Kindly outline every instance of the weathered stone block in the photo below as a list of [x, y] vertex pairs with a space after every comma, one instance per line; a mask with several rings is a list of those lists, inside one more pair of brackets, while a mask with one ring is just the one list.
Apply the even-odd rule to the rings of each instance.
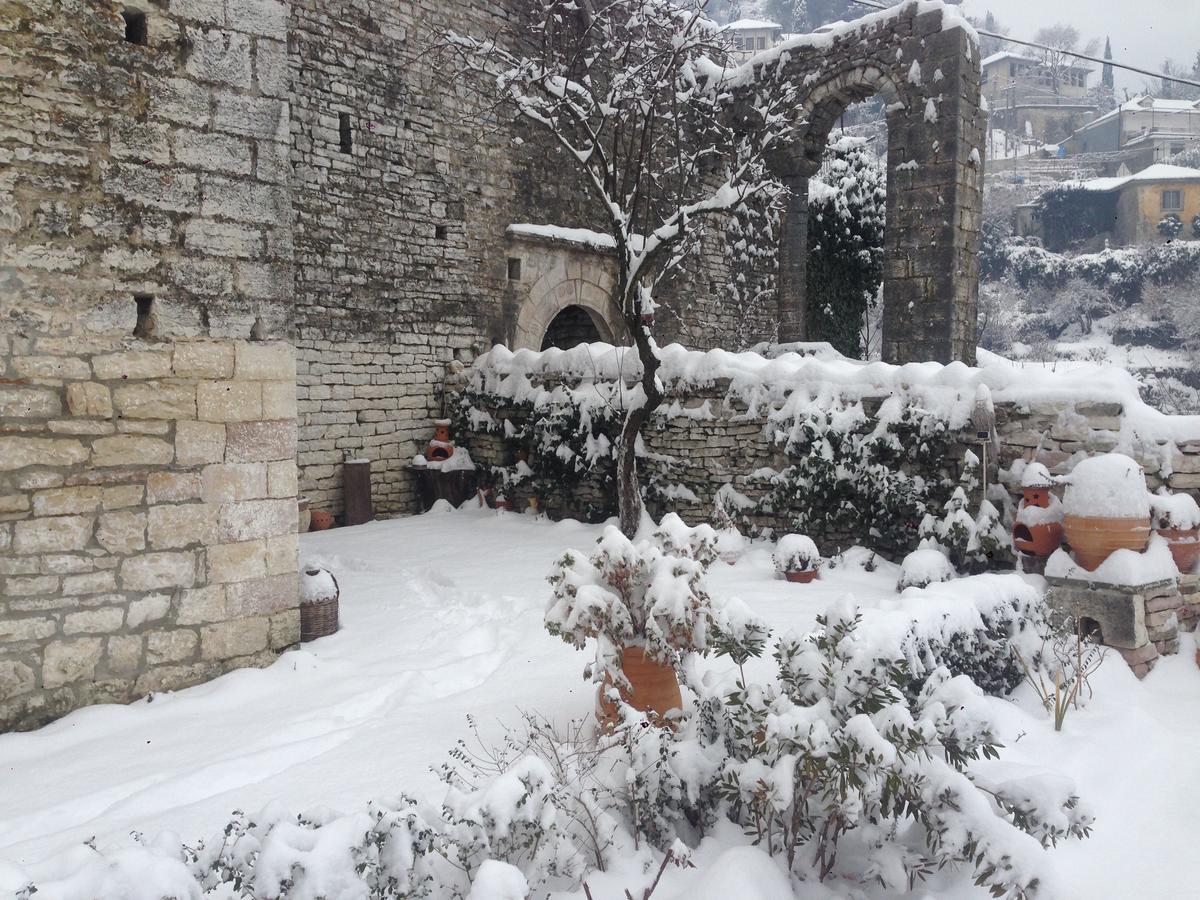
[[53, 636], [57, 630], [57, 622], [52, 618], [42, 616], [18, 618], [7, 616], [0, 618], [0, 643], [10, 643], [42, 640]]
[[299, 543], [297, 534], [291, 534], [268, 539], [267, 544], [266, 556], [267, 574], [272, 575], [289, 574], [298, 572]]
[[141, 668], [143, 645], [143, 637], [136, 635], [121, 635], [107, 638], [104, 665], [110, 673], [117, 675], [133, 675]]
[[224, 543], [239, 542], [294, 533], [297, 526], [296, 506], [294, 500], [258, 500], [238, 502], [225, 505], [221, 509], [218, 525], [218, 540]]
[[123, 510], [101, 514], [96, 532], [96, 540], [108, 553], [121, 554], [134, 553], [145, 548], [146, 513], [139, 511]]
[[176, 427], [175, 457], [178, 464], [191, 465], [220, 462], [224, 458], [226, 440], [225, 425], [217, 423], [180, 421]]
[[165, 618], [170, 609], [171, 597], [167, 594], [151, 594], [130, 602], [126, 616], [126, 628], [135, 630], [144, 624], [158, 622]]
[[126, 590], [147, 591], [173, 587], [189, 588], [194, 584], [196, 575], [196, 564], [194, 552], [157, 552], [124, 559], [121, 564], [120, 572], [123, 585]]
[[98, 512], [102, 502], [102, 488], [95, 486], [76, 487], [52, 489], [35, 493], [33, 501], [34, 514], [38, 516], [55, 516]]
[[46, 418], [60, 415], [62, 410], [61, 400], [57, 391], [45, 388], [23, 387], [0, 384], [0, 416], [22, 418]]
[[145, 380], [169, 377], [171, 369], [171, 353], [167, 351], [152, 351], [130, 350], [112, 354], [99, 355], [93, 358], [92, 365], [96, 379], [101, 381], [118, 380]]
[[57, 439], [17, 436], [0, 436], [0, 471], [10, 471], [34, 465], [65, 467], [75, 465], [87, 459], [88, 451], [77, 439]]
[[267, 649], [269, 644], [269, 621], [267, 617], [260, 617], [227, 621], [201, 627], [201, 658], [205, 660], [225, 659], [252, 654]]
[[141, 485], [136, 484], [108, 486], [102, 489], [102, 507], [106, 510], [118, 509], [141, 505], [146, 491]]
[[296, 423], [291, 420], [274, 421], [231, 422], [227, 427], [226, 459], [232, 462], [256, 462], [294, 459], [296, 447]]
[[261, 579], [267, 575], [266, 559], [266, 542], [261, 540], [216, 545], [209, 548], [207, 553], [209, 572], [209, 581], [215, 583], [225, 583]]
[[[263, 251], [263, 234], [261, 229], [214, 221], [204, 220], [191, 220], [185, 228], [185, 247], [189, 249], [205, 255], [248, 259], [260, 256]], [[228, 377], [220, 375], [208, 377]]]
[[109, 467], [135, 465], [163, 465], [171, 462], [175, 456], [175, 450], [167, 441], [145, 436], [124, 434], [98, 439], [92, 445], [92, 465], [96, 467]]
[[67, 596], [77, 596], [110, 592], [116, 590], [115, 575], [110, 571], [100, 571], [67, 576], [62, 579], [62, 593]]
[[262, 386], [262, 401], [263, 417], [267, 419], [294, 419], [298, 416], [296, 390], [294, 384], [287, 382], [264, 382]]
[[226, 589], [227, 611], [230, 616], [236, 618], [267, 615], [298, 606], [298, 586], [296, 573], [291, 573], [229, 584]]
[[249, 84], [251, 76], [250, 41], [246, 35], [219, 30], [210, 30], [188, 27], [185, 32], [191, 48], [185, 68], [188, 74], [200, 81], [218, 82], [231, 85], [242, 86]]
[[234, 349], [232, 344], [208, 341], [182, 341], [176, 343], [174, 352], [173, 371], [176, 376], [193, 378], [214, 379], [225, 379], [232, 376], [234, 365]]
[[221, 503], [265, 497], [268, 493], [268, 467], [262, 463], [222, 463], [204, 467], [202, 474], [202, 494], [206, 503]]
[[269, 496], [277, 498], [293, 497], [297, 495], [298, 489], [298, 475], [295, 463], [291, 459], [267, 463], [267, 492]]
[[51, 688], [94, 678], [96, 667], [103, 655], [103, 641], [99, 638], [82, 638], [73, 640], [51, 642], [46, 646], [43, 659], [42, 680], [44, 687]]
[[21, 378], [54, 380], [73, 379], [86, 379], [91, 377], [91, 369], [86, 361], [77, 358], [62, 356], [20, 356], [12, 359], [11, 363], [14, 374]]
[[209, 545], [215, 540], [218, 507], [205, 503], [190, 503], [175, 505], [161, 505], [150, 508], [148, 518], [148, 539], [151, 547], [158, 549], [182, 548], [192, 544]]
[[86, 610], [69, 614], [64, 618], [63, 628], [64, 634], [69, 636], [77, 634], [108, 634], [119, 630], [124, 620], [125, 609], [117, 607], [108, 607]]
[[241, 341], [236, 344], [236, 360], [235, 375], [240, 380], [257, 380], [262, 381], [283, 380], [294, 384], [296, 376], [295, 352], [289, 344], [278, 342], [249, 342]]
[[116, 412], [125, 418], [140, 419], [194, 419], [196, 415], [196, 389], [190, 385], [153, 382], [119, 385], [113, 390], [113, 402]]
[[219, 381], [217, 382], [202, 382], [197, 386], [198, 415], [201, 420], [208, 422], [235, 422], [254, 421], [260, 419], [262, 414], [262, 397], [261, 384], [257, 382]]
[[59, 588], [59, 578], [55, 576], [34, 576], [30, 577], [9, 577], [4, 580], [3, 595], [11, 598], [55, 594]]
[[17, 660], [0, 660], [0, 701], [7, 700], [27, 693], [33, 690], [36, 684], [36, 676], [32, 668], [25, 663]]
[[109, 388], [105, 385], [93, 382], [74, 382], [67, 385], [66, 389], [68, 408], [72, 415], [82, 417], [96, 417], [107, 418], [112, 416], [113, 410]]
[[199, 472], [151, 472], [147, 479], [147, 499], [150, 504], [175, 503], [199, 499], [201, 495], [201, 477]]
[[166, 631], [155, 631], [146, 636], [146, 660], [148, 665], [185, 661], [194, 656], [198, 642], [198, 635], [194, 631], [182, 629]]
[[298, 644], [300, 640], [300, 614], [299, 609], [289, 609], [270, 616], [269, 641], [270, 648], [277, 651]]
[[204, 587], [180, 592], [177, 605], [176, 620], [180, 625], [199, 624], [219, 621], [226, 618], [225, 607], [225, 594], [223, 585], [208, 585]]
[[19, 521], [14, 524], [14, 549], [19, 554], [74, 551], [84, 549], [90, 541], [95, 520], [85, 516], [61, 516]]

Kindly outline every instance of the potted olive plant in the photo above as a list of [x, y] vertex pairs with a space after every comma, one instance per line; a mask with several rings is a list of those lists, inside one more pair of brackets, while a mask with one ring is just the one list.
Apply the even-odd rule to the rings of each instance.
[[695, 557], [696, 552], [709, 561], [716, 556], [710, 528], [690, 529], [675, 517], [651, 537], [632, 541], [613, 526], [606, 527], [593, 552], [568, 551], [556, 562], [548, 579], [554, 590], [544, 618], [548, 631], [581, 650], [589, 639], [596, 639], [595, 659], [585, 668], [585, 677], [599, 684], [596, 714], [602, 726], [610, 729], [620, 721], [618, 699], [643, 712], [656, 724], [670, 724], [672, 710], [682, 710], [682, 699], [675, 671], [685, 653], [706, 652], [717, 619], [715, 608], [701, 581], [708, 563]]
[[773, 555], [776, 570], [779, 576], [790, 582], [808, 583], [817, 578], [821, 559], [820, 554], [814, 542], [808, 536], [796, 534], [788, 534], [779, 539]]

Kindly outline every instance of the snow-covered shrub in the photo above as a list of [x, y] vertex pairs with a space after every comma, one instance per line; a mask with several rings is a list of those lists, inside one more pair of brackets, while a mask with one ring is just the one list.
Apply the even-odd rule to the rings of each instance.
[[897, 894], [945, 867], [967, 867], [995, 896], [1034, 897], [1040, 885], [1041, 845], [1088, 834], [1092, 819], [1072, 791], [1031, 790], [1029, 784], [994, 784], [964, 771], [972, 760], [997, 755], [994, 733], [986, 717], [982, 693], [968, 678], [937, 669], [913, 702], [906, 698], [903, 686], [911, 679], [904, 660], [858, 638], [860, 617], [852, 601], [839, 601], [819, 621], [819, 631], [805, 640], [782, 640], [776, 652], [780, 688], [752, 685], [728, 695], [718, 725], [729, 751], [718, 786], [730, 814], [797, 875], [878, 885]]
[[[924, 547], [934, 546], [944, 552], [955, 570], [972, 574], [982, 572], [1009, 556], [1010, 537], [1002, 522], [1000, 513], [989, 500], [981, 500], [977, 514], [973, 517], [969, 511], [966, 489], [959, 485], [943, 507], [943, 515], [940, 519], [927, 514], [918, 530]], [[975, 467], [968, 466], [964, 472], [969, 473], [979, 465], [976, 459]]]
[[1067, 487], [1062, 501], [1065, 515], [1123, 518], [1144, 518], [1150, 516], [1150, 498], [1142, 468], [1135, 460], [1121, 453], [1107, 453], [1082, 460], [1074, 467], [1067, 479]]
[[1161, 487], [1157, 493], [1150, 497], [1154, 524], [1157, 529], [1178, 529], [1185, 530], [1200, 527], [1200, 506], [1189, 493], [1170, 493], [1165, 487]]
[[1181, 218], [1176, 215], [1172, 214], [1164, 217], [1158, 222], [1156, 226], [1158, 233], [1169, 240], [1173, 240], [1179, 236], [1183, 230], [1184, 224]]
[[897, 591], [903, 591], [909, 588], [924, 588], [934, 583], [950, 581], [955, 577], [954, 569], [945, 553], [936, 547], [921, 547], [908, 554], [902, 562], [900, 575], [897, 586]]
[[809, 571], [819, 566], [821, 557], [815, 543], [806, 535], [788, 534], [780, 537], [773, 555], [774, 564], [777, 574], [781, 577], [790, 572]]
[[1014, 653], [1022, 668], [1025, 679], [1034, 690], [1047, 712], [1053, 714], [1055, 731], [1061, 731], [1068, 712], [1091, 699], [1093, 693], [1089, 679], [1103, 662], [1107, 649], [1101, 645], [1089, 634], [1084, 633], [1080, 624], [1073, 616], [1051, 611], [1044, 620], [1041, 631], [1041, 646], [1035, 656], [1027, 660], [1019, 648], [1014, 648]]
[[676, 513], [667, 513], [662, 518], [653, 535], [653, 539], [665, 554], [687, 557], [696, 560], [706, 569], [718, 558], [719, 552], [718, 548], [719, 536], [716, 530], [705, 522], [695, 526], [688, 526]]
[[615, 526], [607, 526], [591, 555], [569, 550], [555, 564], [548, 579], [554, 590], [544, 618], [547, 631], [582, 650], [589, 638], [596, 638], [596, 659], [584, 669], [586, 678], [627, 688], [631, 687], [621, 670], [621, 650], [627, 645], [643, 646], [647, 655], [663, 664], [678, 666], [683, 652], [707, 651], [710, 632], [718, 611], [701, 583], [706, 565], [674, 545], [670, 551], [653, 539], [629, 540]]

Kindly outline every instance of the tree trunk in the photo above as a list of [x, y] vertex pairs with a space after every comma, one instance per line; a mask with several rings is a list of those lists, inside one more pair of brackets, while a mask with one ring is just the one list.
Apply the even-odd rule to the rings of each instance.
[[642, 405], [631, 409], [627, 414], [621, 431], [617, 469], [617, 492], [619, 528], [625, 536], [632, 539], [640, 526], [643, 506], [637, 470], [636, 443], [642, 427], [662, 402], [663, 396], [658, 386], [657, 375], [661, 362], [650, 338], [649, 327], [643, 322], [640, 312], [640, 304], [635, 304], [634, 315], [626, 315], [628, 329], [634, 340], [642, 367], [641, 383], [645, 397]]

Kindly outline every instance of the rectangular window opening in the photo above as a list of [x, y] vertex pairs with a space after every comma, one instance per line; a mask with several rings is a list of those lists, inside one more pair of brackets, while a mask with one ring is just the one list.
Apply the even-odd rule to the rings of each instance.
[[440, 224], [435, 226], [435, 238], [439, 240], [444, 240], [447, 236], [447, 226]]
[[1162, 209], [1167, 210], [1178, 210], [1182, 209], [1182, 192], [1177, 190], [1167, 190], [1162, 192]]
[[511, 257], [507, 261], [507, 276], [509, 281], [519, 281], [521, 278], [521, 258]]
[[348, 154], [352, 152], [353, 146], [353, 140], [349, 113], [342, 112], [338, 114], [339, 118], [339, 144], [341, 152]]
[[153, 336], [154, 327], [153, 312], [153, 297], [149, 295], [135, 295], [134, 299], [136, 307], [136, 321], [132, 336], [144, 339], [148, 339]]
[[140, 45], [146, 45], [148, 40], [148, 31], [146, 14], [138, 9], [123, 9], [121, 15], [124, 22], [124, 37], [127, 42]]

